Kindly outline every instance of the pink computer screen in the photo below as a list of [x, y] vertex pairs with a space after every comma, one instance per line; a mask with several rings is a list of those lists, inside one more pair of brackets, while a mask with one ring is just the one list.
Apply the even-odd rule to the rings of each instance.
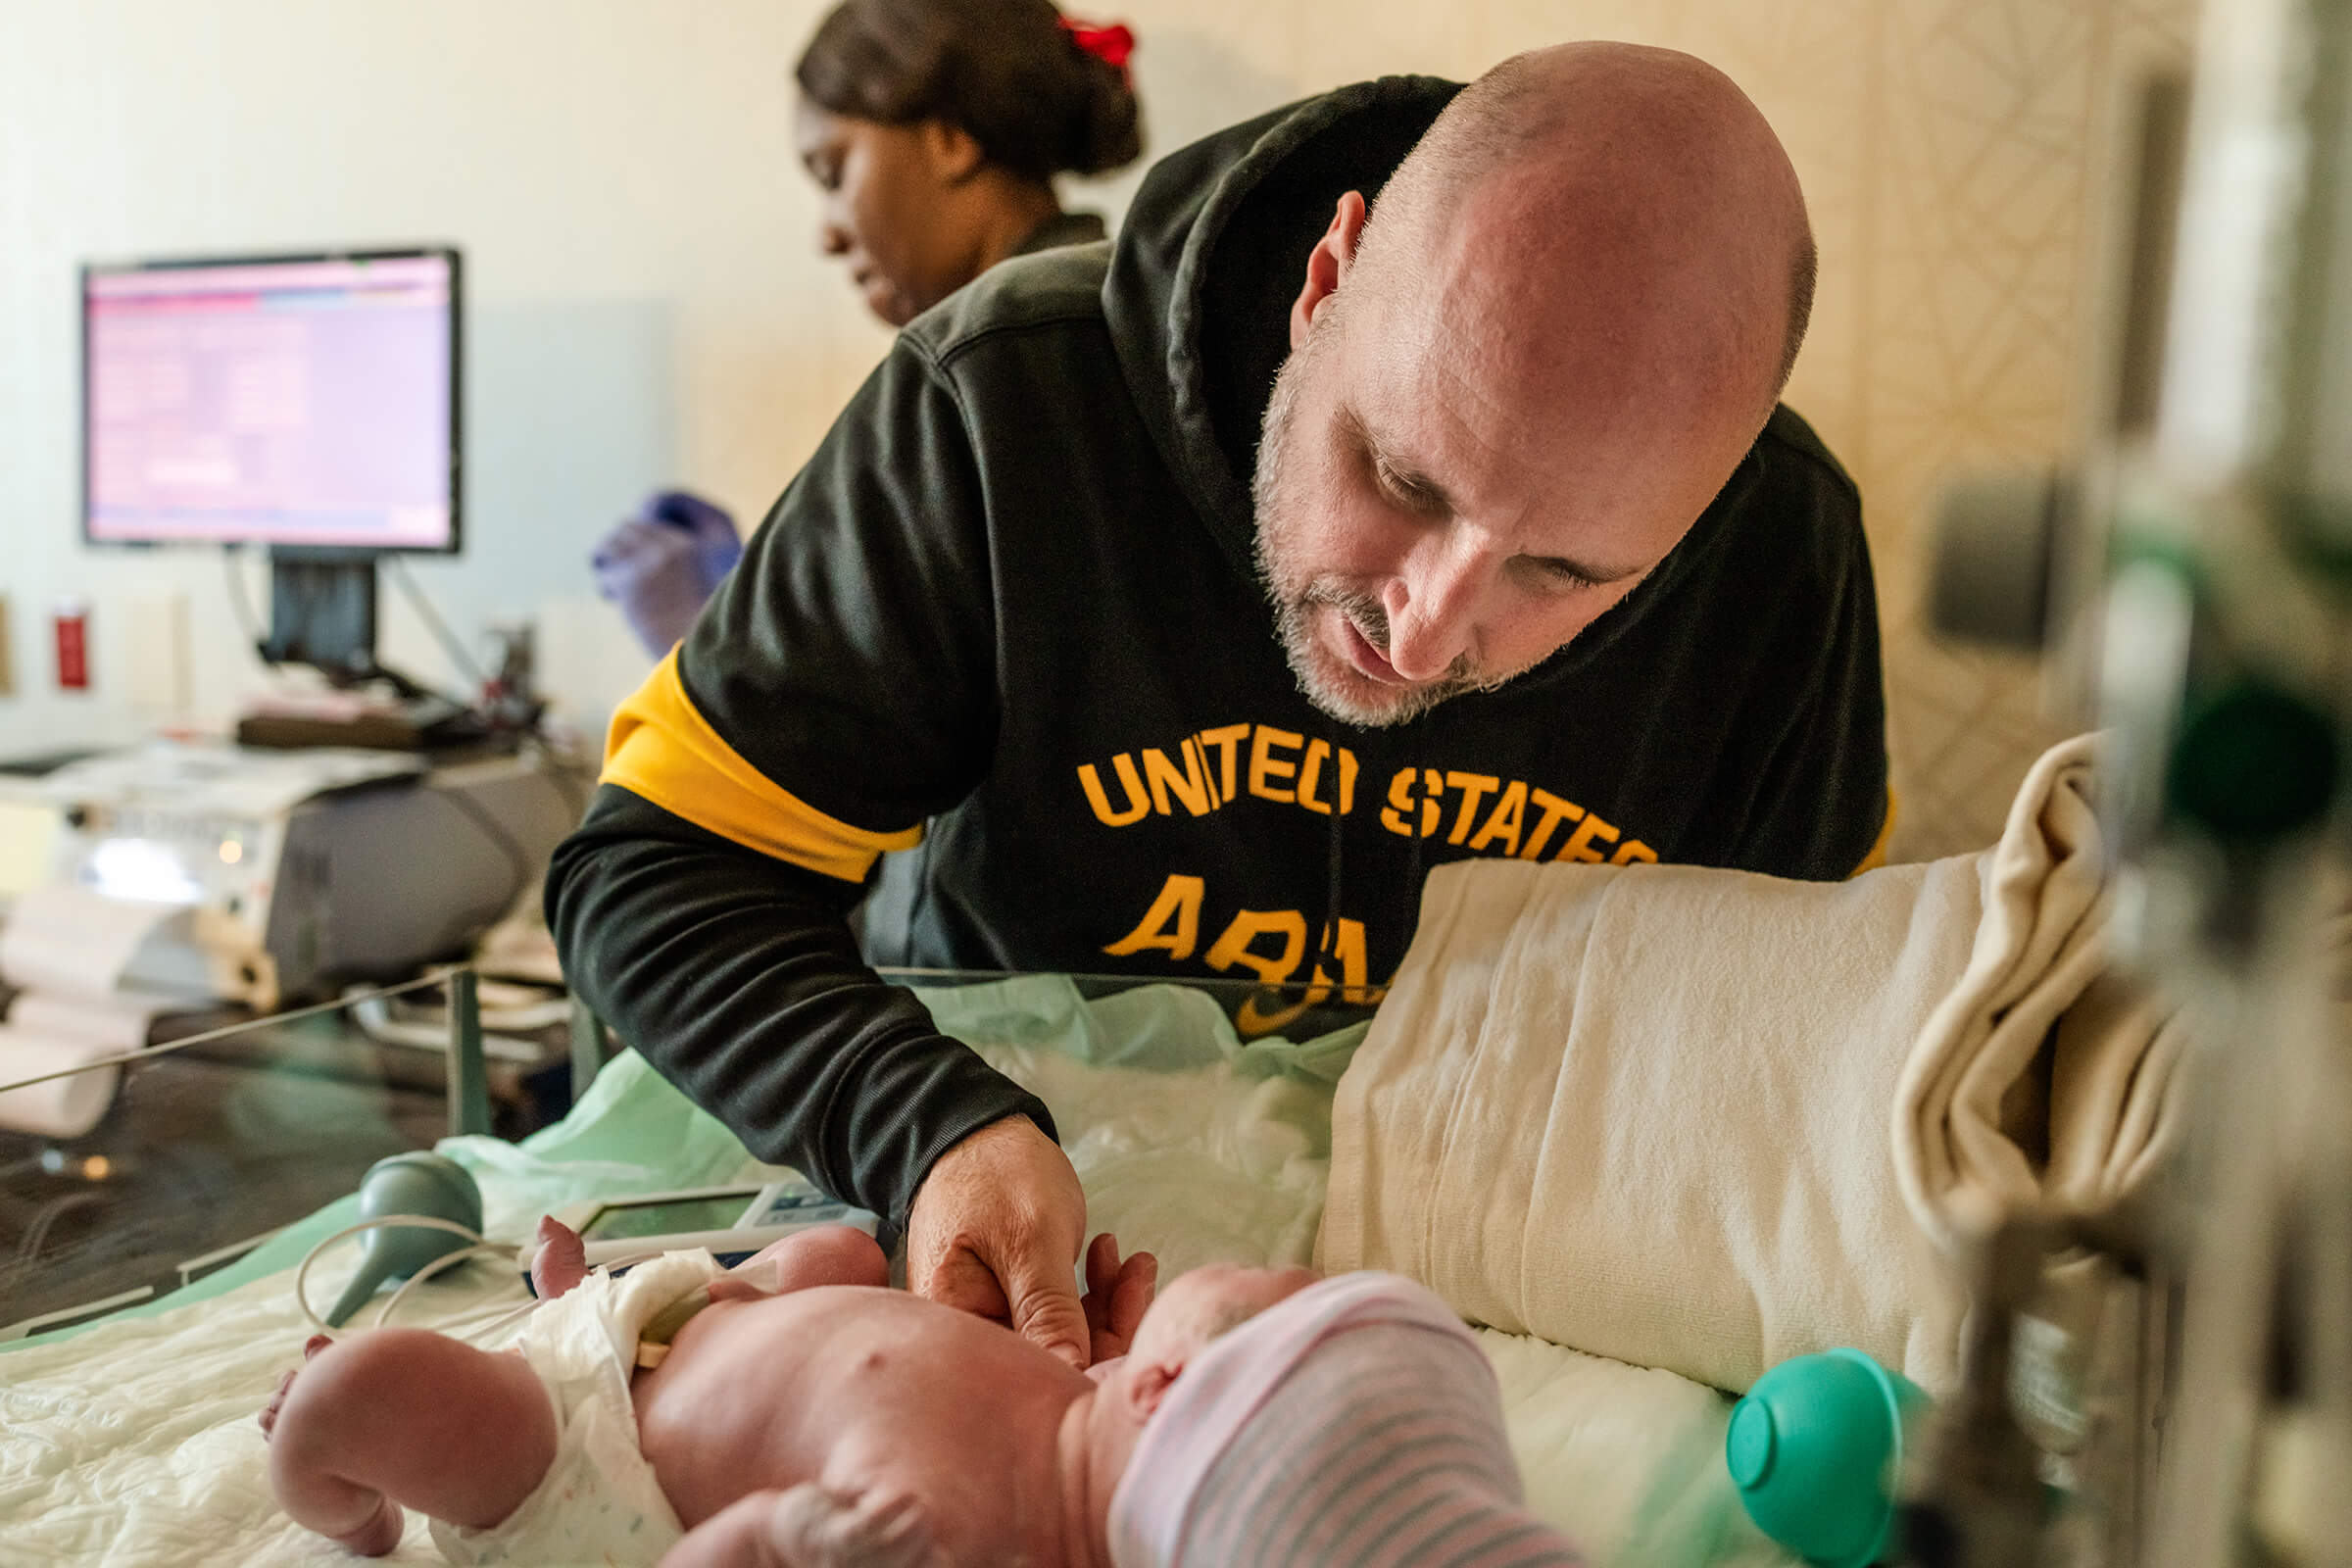
[[242, 542], [394, 550], [448, 550], [456, 547], [456, 257], [447, 253], [84, 270], [85, 535], [94, 542]]

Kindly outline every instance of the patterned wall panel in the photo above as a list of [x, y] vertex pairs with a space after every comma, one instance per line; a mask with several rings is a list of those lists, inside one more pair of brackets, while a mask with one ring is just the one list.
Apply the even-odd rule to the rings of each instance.
[[1944, 478], [1971, 468], [2050, 462], [2075, 435], [2088, 245], [2115, 163], [2109, 122], [2124, 87], [2148, 61], [2186, 54], [2195, 0], [1809, 0], [1766, 7], [1720, 0], [1492, 0], [1460, 70], [1474, 71], [1514, 50], [1575, 36], [1622, 37], [1687, 49], [1725, 69], [1753, 96], [1782, 135], [1804, 182], [1823, 260], [1814, 327], [1788, 395], [1850, 467], [1862, 487], [1880, 582], [1900, 822], [1892, 850], [1900, 859], [1977, 849], [1996, 836], [2015, 784], [2060, 727], [2042, 714], [2036, 676], [2028, 662], [1937, 646], [1919, 614], [1934, 500]]
[[1868, 297], [1859, 354], [1855, 458], [1876, 514], [1897, 783], [1905, 813], [1895, 851], [1911, 858], [1977, 847], [1997, 834], [2008, 796], [2034, 754], [2053, 737], [2033, 671], [2021, 662], [1954, 651], [1927, 637], [1919, 612], [1934, 499], [1940, 480], [1971, 466], [2050, 461], [2075, 434], [2088, 254], [2115, 167], [2110, 126], [2123, 91], [2149, 58], [2185, 52], [2190, 5], [2119, 5], [2110, 0], [1901, 0], [1885, 6], [1876, 101], [1863, 138], [1871, 157]]

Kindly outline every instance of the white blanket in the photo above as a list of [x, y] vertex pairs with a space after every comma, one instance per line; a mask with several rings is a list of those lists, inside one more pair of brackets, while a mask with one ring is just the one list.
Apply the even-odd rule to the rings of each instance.
[[2057, 747], [2034, 768], [1994, 850], [1821, 886], [1695, 867], [1460, 862], [1432, 873], [1412, 950], [1337, 1096], [1333, 1172], [1320, 1250], [1326, 1269], [1390, 1268], [1425, 1281], [1471, 1320], [1740, 1391], [1780, 1359], [1839, 1345], [1856, 1347], [1936, 1392], [1954, 1385], [1965, 1300], [1955, 1261], [1968, 1214], [1988, 1202], [2103, 1208], [2138, 1187], [2169, 1141], [2175, 1044], [2154, 1013], [2101, 975], [2109, 897], [2089, 793], [2090, 741]]

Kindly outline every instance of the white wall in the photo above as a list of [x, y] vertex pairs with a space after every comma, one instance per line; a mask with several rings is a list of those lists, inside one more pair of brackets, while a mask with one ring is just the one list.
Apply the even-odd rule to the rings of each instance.
[[[9, 598], [17, 695], [0, 698], [0, 750], [127, 717], [133, 626], [158, 595], [184, 594], [192, 614], [195, 710], [217, 719], [257, 680], [212, 554], [87, 552], [76, 541], [74, 266], [83, 259], [445, 238], [466, 249], [469, 295], [467, 554], [415, 572], [463, 632], [509, 612], [539, 615], [558, 688], [587, 723], [644, 665], [585, 573], [587, 544], [648, 487], [684, 481], [756, 517], [888, 342], [813, 246], [815, 200], [791, 156], [789, 72], [820, 0], [0, 0], [0, 592]], [[1519, 48], [1578, 35], [1637, 38], [1700, 52], [1739, 78], [1780, 129], [1805, 181], [1824, 259], [1815, 329], [1790, 393], [1860, 478], [1879, 560], [1908, 848], [1929, 853], [1983, 839], [2040, 731], [2020, 670], [1929, 648], [1916, 629], [1917, 517], [1952, 466], [2055, 454], [2067, 441], [2086, 226], [2106, 173], [2106, 106], [2138, 60], [2180, 47], [2192, 0], [1147, 0], [1089, 3], [1132, 21], [1153, 150], [1345, 79], [1398, 70], [1468, 75]], [[49, 692], [48, 608], [69, 591], [96, 599], [97, 693], [70, 699]], [[403, 601], [387, 593], [386, 657], [439, 680], [451, 672]], [[1135, 175], [1074, 198], [1117, 213]]]
[[[184, 593], [192, 612], [196, 710], [217, 718], [259, 677], [233, 618], [219, 553], [87, 551], [76, 540], [74, 269], [82, 259], [445, 239], [465, 247], [467, 271], [467, 552], [459, 561], [420, 560], [415, 576], [464, 633], [495, 613], [543, 613], [555, 664], [597, 663], [573, 689], [623, 686], [643, 663], [585, 574], [587, 544], [648, 487], [684, 479], [756, 515], [808, 450], [831, 412], [888, 340], [858, 312], [845, 280], [812, 254], [811, 204], [791, 153], [787, 74], [814, 7], [742, 3], [664, 6], [552, 0], [406, 0], [396, 7], [271, 0], [132, 0], [73, 6], [0, 0], [0, 590], [10, 598], [18, 696], [0, 700], [0, 728], [12, 740], [72, 731], [128, 701], [131, 621], [161, 594]], [[69, 591], [95, 599], [96, 691], [86, 700], [51, 694], [47, 612]], [[436, 679], [451, 672], [406, 603], [386, 584], [386, 655]]]

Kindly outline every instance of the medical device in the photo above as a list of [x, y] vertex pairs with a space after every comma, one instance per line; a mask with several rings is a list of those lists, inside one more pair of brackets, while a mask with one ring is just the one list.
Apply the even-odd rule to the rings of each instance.
[[388, 1279], [406, 1279], [455, 1252], [471, 1251], [466, 1241], [481, 1245], [482, 1205], [478, 1187], [465, 1168], [444, 1156], [423, 1152], [391, 1155], [373, 1164], [362, 1182], [359, 1195], [362, 1222], [388, 1220], [416, 1221], [422, 1215], [449, 1221], [448, 1229], [417, 1223], [389, 1223], [364, 1232], [362, 1263], [323, 1321], [328, 1328], [339, 1328]]
[[209, 947], [235, 955], [236, 997], [261, 1010], [344, 981], [393, 978], [459, 952], [502, 914], [575, 821], [586, 786], [562, 760], [542, 753], [429, 766], [413, 755], [334, 749], [277, 752], [212, 744], [166, 741], [76, 760], [37, 777], [0, 779], [7, 800], [55, 811], [50, 880], [112, 898], [192, 906]]
[[[405, 1281], [376, 1313], [375, 1325], [386, 1324], [410, 1290], [477, 1255], [513, 1261], [533, 1299], [476, 1331], [499, 1328], [536, 1302], [536, 1287], [529, 1274], [532, 1250], [485, 1239], [480, 1190], [466, 1168], [442, 1154], [414, 1151], [380, 1159], [365, 1174], [359, 1192], [360, 1221], [316, 1243], [296, 1269], [295, 1296], [303, 1313], [320, 1333], [338, 1329], [389, 1280]], [[710, 1187], [590, 1200], [562, 1209], [554, 1216], [583, 1237], [586, 1267], [617, 1273], [672, 1250], [708, 1250], [721, 1266], [734, 1267], [774, 1242], [817, 1225], [846, 1225], [882, 1238], [879, 1216], [827, 1197], [795, 1173], [766, 1184]], [[323, 1319], [310, 1305], [307, 1283], [311, 1268], [329, 1249], [360, 1237], [363, 1260]]]
[[268, 662], [311, 664], [337, 686], [388, 683], [395, 698], [356, 712], [334, 708], [261, 713], [240, 732], [247, 744], [439, 747], [478, 736], [465, 710], [376, 662], [377, 557], [392, 552], [457, 553], [461, 542], [461, 258], [453, 248], [418, 248], [282, 257], [187, 259], [86, 266], [82, 271], [82, 533], [95, 545], [207, 544], [268, 548], [272, 565], [270, 630], [258, 649]]
[[846, 1225], [879, 1237], [883, 1225], [878, 1215], [830, 1198], [796, 1175], [763, 1185], [712, 1187], [593, 1200], [560, 1211], [555, 1217], [582, 1235], [588, 1266], [618, 1265], [622, 1258], [681, 1250], [708, 1249], [722, 1265], [732, 1266], [793, 1232], [820, 1225]]
[[1751, 1521], [1787, 1550], [1822, 1568], [1864, 1568], [1884, 1561], [1899, 1521], [1891, 1487], [1905, 1472], [1905, 1451], [1933, 1403], [1917, 1385], [1857, 1349], [1842, 1348], [1784, 1360], [1768, 1370], [1735, 1405], [1725, 1431], [1726, 1469]]
[[[1986, 1236], [1976, 1272], [1966, 1385], [1938, 1415], [1914, 1491], [1906, 1560], [1935, 1566], [2082, 1562], [2188, 1568], [2352, 1561], [2352, 1044], [2346, 1029], [2352, 815], [2344, 760], [2352, 735], [2352, 4], [2345, 0], [2210, 0], [2191, 82], [2160, 79], [2146, 92], [2096, 378], [2100, 394], [2087, 446], [2067, 475], [1969, 486], [1948, 511], [1936, 607], [1946, 627], [2056, 651], [2067, 704], [2111, 730], [2103, 826], [2121, 856], [2114, 882], [2122, 963], [2179, 1006], [2194, 1031], [2190, 1147], [2150, 1209], [2086, 1225], [2078, 1216], [2011, 1214]], [[2021, 1388], [2056, 1365], [2077, 1385], [2068, 1469], [2076, 1528], [2053, 1527], [2038, 1487], [2049, 1457]], [[2036, 1317], [2035, 1288], [2053, 1262], [2102, 1272], [2115, 1286], [2097, 1322], [2057, 1326]]]

